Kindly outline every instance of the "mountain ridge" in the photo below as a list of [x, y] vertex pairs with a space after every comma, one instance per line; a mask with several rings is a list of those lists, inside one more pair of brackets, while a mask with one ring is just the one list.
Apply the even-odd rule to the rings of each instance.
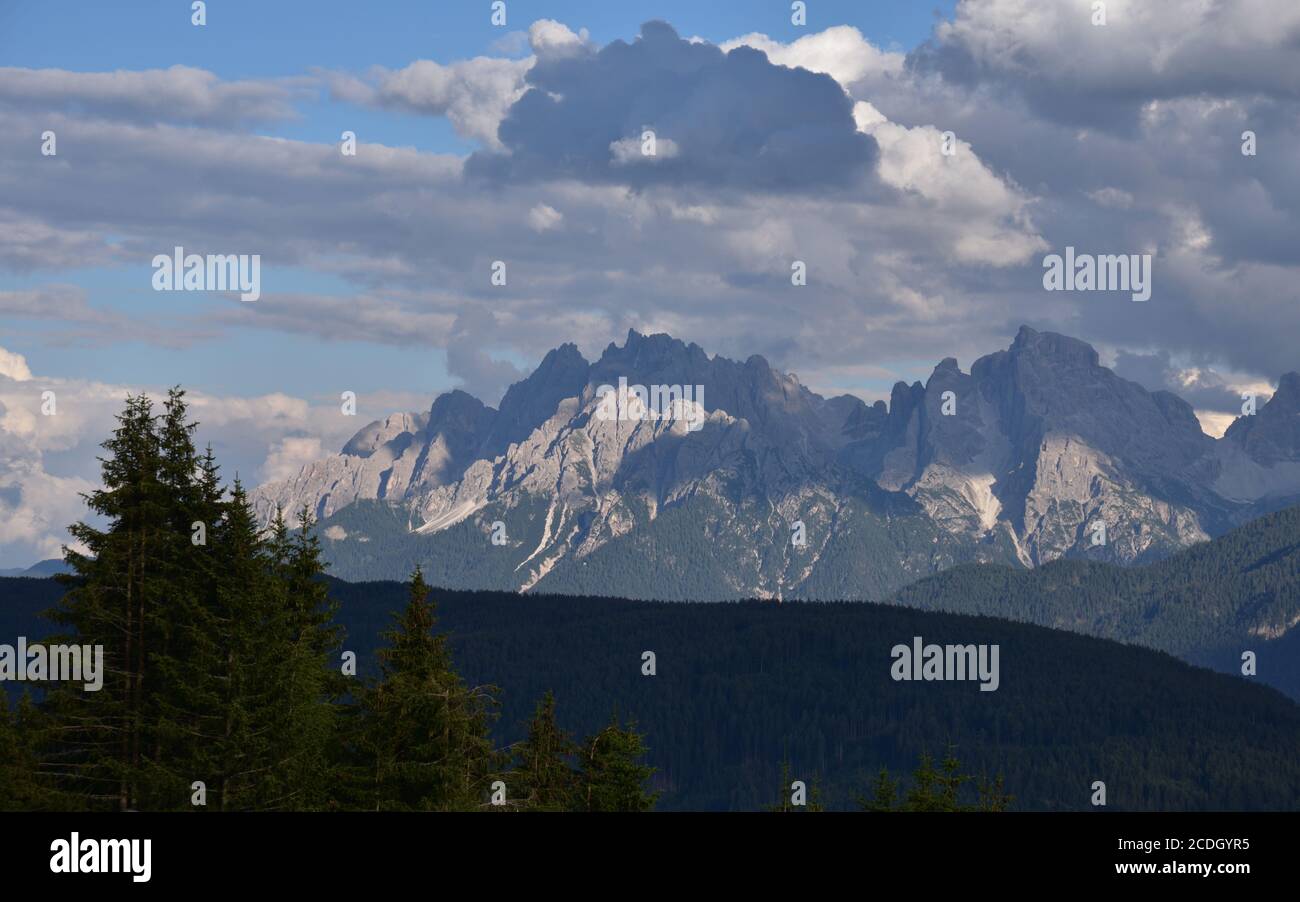
[[[895, 384], [889, 403], [868, 404], [848, 394], [825, 399], [756, 355], [737, 362], [671, 337], [630, 331], [622, 347], [611, 342], [592, 364], [570, 343], [554, 350], [493, 409], [460, 390], [442, 394], [425, 413], [395, 414], [361, 428], [343, 450], [253, 493], [260, 517], [307, 504], [327, 528], [326, 555], [347, 579], [399, 578], [410, 564], [457, 559], [441, 576], [455, 587], [712, 599], [756, 597], [880, 598], [922, 576], [968, 561], [1032, 567], [1063, 557], [1087, 557], [1128, 564], [1164, 557], [1300, 497], [1300, 432], [1287, 414], [1300, 405], [1300, 376], [1288, 374], [1254, 417], [1240, 417], [1220, 440], [1204, 434], [1190, 405], [1170, 392], [1152, 392], [1100, 365], [1096, 350], [1077, 338], [1021, 327], [1009, 348], [980, 357], [963, 373], [954, 357], [941, 360], [925, 383]], [[606, 417], [601, 393], [620, 385], [660, 387], [686, 405], [674, 416]], [[653, 576], [673, 569], [683, 575], [672, 581]], [[391, 515], [366, 512], [375, 505], [391, 508]]]

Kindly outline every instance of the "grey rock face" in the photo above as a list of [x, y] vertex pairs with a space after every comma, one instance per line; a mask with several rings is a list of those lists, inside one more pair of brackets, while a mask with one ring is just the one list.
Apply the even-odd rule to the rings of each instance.
[[1254, 461], [1263, 466], [1300, 460], [1300, 373], [1292, 372], [1282, 376], [1277, 390], [1255, 416], [1242, 416], [1235, 420], [1225, 433], [1224, 440], [1242, 451]]
[[[339, 454], [305, 467], [295, 478], [257, 490], [259, 513], [308, 504], [326, 522], [358, 501], [386, 503], [403, 512], [414, 554], [456, 554], [471, 566], [492, 523], [504, 523], [513, 539], [493, 557], [493, 585], [525, 590], [549, 586], [654, 595], [657, 589], [623, 585], [620, 576], [672, 568], [691, 574], [663, 597], [869, 596], [965, 559], [1034, 565], [1067, 555], [1131, 562], [1158, 557], [1222, 531], [1255, 511], [1262, 499], [1300, 490], [1300, 376], [1288, 375], [1270, 403], [1218, 442], [1203, 433], [1190, 406], [1167, 391], [1152, 393], [1099, 365], [1096, 350], [1074, 338], [1022, 328], [1009, 349], [978, 359], [966, 374], [952, 357], [940, 362], [925, 384], [896, 384], [888, 405], [842, 396], [826, 400], [756, 356], [737, 363], [666, 336], [635, 333], [588, 365], [572, 344], [551, 351], [534, 373], [505, 393], [499, 412], [458, 391], [441, 396], [427, 414], [397, 414], [362, 428]], [[599, 393], [626, 385], [702, 387], [690, 417], [609, 418]], [[340, 576], [406, 576], [371, 545], [361, 565], [342, 545], [327, 544], [344, 568]], [[803, 523], [804, 546], [792, 541], [796, 523]], [[474, 585], [473, 569], [449, 576]]]
[[1229, 427], [1216, 450], [1219, 465], [1214, 474], [1214, 489], [1226, 498], [1253, 503], [1238, 519], [1264, 513], [1300, 500], [1300, 374], [1292, 372], [1281, 377], [1277, 391], [1254, 415], [1241, 415]]

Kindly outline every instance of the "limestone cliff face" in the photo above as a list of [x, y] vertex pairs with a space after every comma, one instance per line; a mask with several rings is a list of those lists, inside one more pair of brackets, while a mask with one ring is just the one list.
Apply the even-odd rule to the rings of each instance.
[[[1189, 405], [1167, 392], [1150, 392], [1101, 366], [1092, 347], [1069, 337], [1022, 328], [1009, 349], [980, 358], [964, 373], [954, 358], [941, 361], [925, 384], [895, 385], [889, 404], [868, 405], [848, 395], [825, 400], [756, 356], [737, 363], [663, 335], [630, 335], [589, 364], [571, 344], [549, 353], [535, 372], [507, 392], [498, 411], [459, 391], [440, 396], [426, 414], [396, 414], [362, 428], [340, 453], [309, 465], [292, 479], [260, 487], [255, 497], [261, 515], [306, 504], [327, 522], [360, 501], [393, 505], [405, 518], [406, 541], [421, 540], [434, 554], [455, 530], [517, 520], [513, 533], [528, 536], [497, 555], [494, 584], [523, 589], [579, 579], [589, 561], [605, 573], [683, 563], [680, 530], [699, 531], [701, 597], [776, 596], [861, 597], [963, 560], [987, 560], [1032, 566], [1063, 556], [1085, 556], [1127, 563], [1159, 557], [1235, 525], [1271, 499], [1300, 493], [1300, 378], [1291, 373], [1257, 416], [1241, 419], [1217, 442], [1203, 433]], [[603, 417], [599, 389], [627, 385], [703, 387], [674, 417]], [[364, 573], [338, 572], [338, 576], [402, 578], [397, 561], [387, 564], [381, 544], [368, 546]], [[804, 524], [805, 545], [791, 541], [795, 522]], [[1106, 524], [1106, 543], [1095, 545], [1096, 523]], [[338, 542], [367, 541], [340, 528]], [[868, 573], [854, 561], [866, 556], [878, 572]]]

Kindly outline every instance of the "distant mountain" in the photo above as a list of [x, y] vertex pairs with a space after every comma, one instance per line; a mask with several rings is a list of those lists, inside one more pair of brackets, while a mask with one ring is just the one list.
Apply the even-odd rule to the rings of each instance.
[[890, 601], [908, 607], [1001, 617], [1145, 645], [1224, 672], [1241, 674], [1243, 652], [1255, 652], [1258, 681], [1274, 685], [1300, 701], [1300, 543], [1300, 506], [1261, 517], [1221, 537], [1146, 566], [1124, 568], [1100, 562], [1058, 560], [1031, 571], [998, 566], [962, 566], [901, 589]]
[[[1300, 802], [1300, 707], [1271, 689], [1187, 665], [1163, 653], [1009, 621], [875, 605], [750, 602], [731, 604], [670, 604], [613, 599], [435, 590], [440, 630], [447, 631], [456, 667], [472, 685], [494, 684], [502, 689], [497, 741], [521, 740], [536, 701], [548, 690], [556, 692], [559, 724], [580, 736], [598, 730], [615, 710], [645, 734], [662, 809], [755, 809], [777, 801], [781, 760], [790, 760], [795, 777], [817, 785], [830, 808], [850, 807], [883, 765], [896, 773], [911, 769], [922, 750], [941, 755], [951, 742], [970, 773], [1003, 774], [1017, 810], [1088, 810], [1093, 780], [1104, 780], [1111, 810], [1298, 810]], [[891, 648], [918, 636], [928, 643], [999, 645], [999, 688], [987, 693], [970, 681], [894, 681]], [[356, 651], [362, 672], [373, 672], [380, 633], [406, 602], [406, 586], [394, 582], [350, 584], [330, 579], [348, 649]], [[56, 603], [63, 587], [51, 580], [0, 580], [0, 635], [42, 636], [55, 628], [36, 616]], [[642, 675], [642, 652], [655, 651], [656, 675]]]
[[[1099, 365], [1097, 352], [1079, 340], [1022, 327], [1009, 349], [978, 359], [966, 374], [951, 357], [941, 362], [925, 384], [895, 385], [890, 402], [870, 405], [850, 396], [823, 398], [757, 356], [734, 362], [664, 335], [633, 333], [589, 364], [572, 344], [551, 351], [532, 375], [509, 389], [497, 411], [460, 390], [440, 396], [426, 413], [398, 413], [362, 428], [340, 453], [306, 466], [291, 479], [262, 486], [254, 496], [261, 517], [307, 504], [322, 519], [334, 574], [349, 579], [403, 578], [417, 562], [443, 586], [688, 600], [743, 598], [881, 599], [916, 579], [964, 563], [1000, 563], [1024, 568], [1067, 557], [1131, 564], [1159, 559], [1300, 498], [1300, 376], [1289, 373], [1257, 415], [1240, 418], [1221, 441], [1204, 435], [1190, 405], [1166, 391], [1151, 392]], [[611, 417], [602, 388], [623, 386], [702, 388], [702, 393], [663, 418]]]
[[61, 573], [69, 572], [69, 569], [61, 559], [48, 559], [39, 562], [31, 567], [11, 569], [0, 569], [0, 577], [33, 577], [38, 578], [52, 576]]

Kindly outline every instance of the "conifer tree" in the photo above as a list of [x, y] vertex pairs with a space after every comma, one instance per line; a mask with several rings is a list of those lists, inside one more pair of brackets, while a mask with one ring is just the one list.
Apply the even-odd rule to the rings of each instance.
[[29, 696], [24, 694], [16, 711], [11, 712], [4, 694], [0, 692], [0, 812], [32, 810], [38, 809], [48, 796], [39, 785], [33, 744], [34, 734], [31, 721], [33, 711]]
[[42, 753], [51, 756], [44, 766], [57, 772], [87, 805], [127, 810], [145, 803], [145, 757], [157, 744], [147, 720], [153, 707], [150, 657], [162, 633], [159, 612], [168, 592], [164, 580], [173, 551], [168, 495], [160, 479], [161, 452], [151, 400], [143, 396], [129, 396], [113, 435], [102, 445], [109, 455], [101, 460], [103, 487], [83, 497], [91, 511], [108, 521], [103, 531], [81, 521], [68, 531], [87, 549], [86, 555], [70, 549], [65, 556], [75, 575], [67, 579], [70, 589], [51, 617], [74, 631], [77, 643], [103, 646], [104, 686], [93, 694], [66, 683], [50, 687], [48, 709], [60, 712], [61, 724], [58, 745]]
[[[1002, 776], [990, 782], [986, 777], [978, 780], [962, 772], [954, 748], [950, 746], [940, 766], [936, 768], [932, 757], [927, 753], [922, 754], [912, 776], [912, 783], [900, 800], [900, 781], [891, 778], [888, 771], [882, 768], [872, 785], [870, 797], [859, 800], [859, 806], [865, 811], [926, 811], [945, 812], [968, 811], [1006, 811], [1010, 806], [1014, 798], [1006, 793]], [[973, 781], [976, 789], [975, 804], [963, 802], [963, 787]]]
[[196, 508], [190, 512], [205, 529], [198, 533], [184, 532], [193, 551], [189, 563], [172, 580], [173, 601], [169, 607], [170, 653], [155, 659], [166, 690], [158, 699], [158, 729], [164, 754], [157, 771], [167, 776], [166, 790], [152, 807], [190, 809], [191, 783], [201, 781], [207, 789], [207, 811], [258, 808], [259, 789], [268, 768], [270, 725], [275, 722], [275, 694], [257, 679], [258, 669], [273, 661], [274, 634], [267, 631], [271, 586], [265, 551], [242, 485], [236, 480], [230, 500], [224, 499], [211, 449], [198, 463]]
[[796, 805], [793, 800], [792, 777], [792, 767], [790, 762], [787, 758], [782, 761], [781, 769], [780, 790], [777, 803], [765, 809], [770, 812], [786, 813], [801, 812], [820, 812], [825, 810], [821, 800], [821, 789], [819, 779], [815, 774], [811, 785], [806, 788], [807, 795], [804, 804]]
[[950, 812], [963, 810], [959, 799], [961, 786], [970, 779], [960, 773], [960, 765], [950, 748], [939, 768], [935, 768], [933, 759], [927, 752], [921, 755], [919, 764], [912, 777], [912, 785], [905, 796], [905, 809], [911, 811], [945, 811]]
[[167, 519], [160, 534], [159, 578], [165, 589], [153, 614], [152, 640], [146, 662], [149, 673], [144, 714], [150, 745], [142, 757], [143, 805], [152, 809], [188, 806], [189, 786], [198, 768], [192, 758], [206, 756], [207, 747], [202, 741], [201, 707], [195, 707], [201, 684], [212, 679], [212, 673], [195, 665], [208, 663], [202, 648], [216, 627], [210, 620], [206, 595], [211, 584], [207, 539], [208, 521], [220, 516], [220, 490], [209, 483], [216, 475], [210, 448], [206, 457], [199, 457], [192, 438], [198, 424], [190, 420], [184, 391], [177, 387], [170, 390], [157, 424], [159, 451], [158, 482]]
[[23, 810], [22, 799], [23, 767], [19, 744], [20, 737], [11, 717], [6, 696], [0, 692], [0, 811], [8, 811]]
[[330, 659], [339, 646], [339, 634], [332, 624], [336, 609], [323, 578], [325, 568], [312, 514], [305, 506], [299, 513], [297, 528], [290, 536], [278, 510], [272, 526], [268, 549], [272, 576], [273, 608], [267, 612], [267, 635], [275, 639], [278, 651], [261, 676], [274, 687], [280, 710], [270, 725], [275, 757], [269, 777], [272, 806], [311, 811], [328, 806], [337, 775], [330, 754], [337, 727], [335, 702], [346, 690], [346, 681], [340, 670], [332, 669]]
[[812, 781], [808, 791], [809, 792], [807, 804], [803, 809], [809, 812], [821, 812], [825, 810], [822, 800], [821, 780], [819, 775], [814, 773]]
[[489, 706], [493, 704], [494, 687], [468, 688], [453, 668], [445, 637], [433, 632], [436, 622], [434, 605], [428, 601], [429, 589], [418, 567], [410, 578], [408, 607], [395, 617], [394, 628], [383, 635], [388, 645], [379, 652], [381, 674], [378, 683], [362, 692], [362, 736], [358, 751], [366, 774], [361, 796], [363, 806], [372, 810], [454, 810], [480, 807], [487, 802], [489, 786], [499, 763], [488, 736]]
[[775, 804], [767, 807], [766, 811], [776, 813], [789, 813], [796, 809], [791, 800], [792, 768], [791, 763], [788, 758], [782, 758], [777, 800]]
[[274, 751], [272, 742], [279, 702], [276, 685], [265, 677], [274, 672], [286, 644], [274, 628], [275, 587], [266, 550], [243, 485], [236, 477], [211, 539], [212, 563], [215, 572], [206, 601], [205, 621], [211, 625], [211, 642], [206, 645], [204, 658], [212, 661], [214, 680], [194, 672], [195, 681], [210, 685], [211, 701], [208, 709], [208, 731], [215, 733], [210, 760], [213, 778], [208, 804], [219, 810], [247, 810], [268, 807], [268, 782]]
[[1003, 775], [999, 775], [991, 781], [984, 775], [977, 783], [977, 800], [975, 808], [980, 811], [995, 812], [1008, 811], [1014, 801], [1014, 796], [1005, 792], [1005, 783]]
[[892, 778], [887, 769], [882, 768], [872, 783], [870, 796], [866, 799], [860, 800], [860, 805], [865, 811], [880, 812], [887, 812], [894, 811], [898, 803], [899, 782]]
[[555, 717], [555, 700], [553, 692], [548, 690], [538, 705], [529, 726], [528, 738], [515, 749], [515, 767], [510, 776], [510, 787], [524, 806], [532, 810], [551, 811], [569, 810], [578, 804], [578, 778], [570, 762], [576, 751], [573, 739], [558, 726]]
[[209, 790], [208, 810], [220, 810], [223, 802], [223, 757], [227, 751], [227, 706], [232, 703], [230, 671], [234, 660], [230, 633], [238, 627], [234, 612], [221, 604], [230, 593], [221, 589], [232, 573], [228, 543], [222, 543], [226, 507], [217, 464], [210, 445], [196, 463], [197, 474], [192, 481], [182, 516], [175, 528], [186, 554], [185, 566], [176, 568], [171, 602], [168, 608], [168, 652], [155, 658], [165, 690], [159, 699], [158, 728], [162, 749], [157, 768], [166, 776], [159, 807], [190, 808], [191, 783], [200, 779]]
[[659, 793], [650, 793], [644, 788], [655, 769], [640, 763], [646, 752], [642, 736], [636, 731], [634, 722], [622, 727], [616, 713], [605, 728], [584, 740], [581, 752], [581, 774], [580, 807], [587, 811], [647, 811], [652, 809]]

